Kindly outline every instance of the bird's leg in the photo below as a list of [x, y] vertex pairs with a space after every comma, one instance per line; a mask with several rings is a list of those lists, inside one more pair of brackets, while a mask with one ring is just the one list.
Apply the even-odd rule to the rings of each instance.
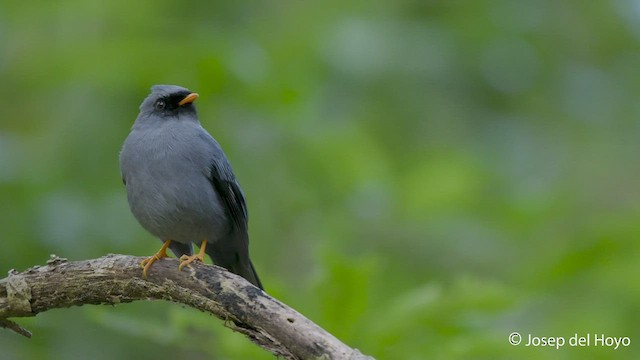
[[166, 240], [158, 252], [152, 256], [143, 260], [140, 264], [143, 269], [143, 277], [146, 278], [147, 276], [147, 272], [148, 270], [155, 261], [168, 256], [166, 251], [171, 242], [171, 240]]
[[204, 260], [204, 256], [207, 242], [207, 240], [203, 240], [200, 246], [199, 254], [195, 255], [182, 255], [179, 260], [181, 261], [181, 262], [178, 268], [180, 272], [182, 268], [183, 267], [187, 265], [196, 260], [198, 260], [201, 262], [205, 261]]

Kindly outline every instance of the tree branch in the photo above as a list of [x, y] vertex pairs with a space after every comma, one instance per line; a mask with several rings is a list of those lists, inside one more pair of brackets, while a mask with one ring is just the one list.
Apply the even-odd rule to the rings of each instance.
[[255, 343], [275, 355], [290, 359], [373, 359], [349, 347], [299, 313], [255, 287], [244, 279], [219, 267], [197, 263], [177, 271], [178, 263], [177, 259], [163, 259], [154, 263], [146, 279], [142, 279], [142, 272], [139, 265], [143, 258], [131, 256], [111, 254], [97, 259], [71, 262], [54, 256], [43, 266], [35, 266], [23, 272], [9, 271], [8, 277], [0, 279], [0, 326], [30, 337], [30, 333], [7, 318], [33, 316], [47, 310], [87, 304], [115, 304], [143, 300], [167, 300], [183, 304], [214, 315], [224, 321], [226, 326], [245, 335]]

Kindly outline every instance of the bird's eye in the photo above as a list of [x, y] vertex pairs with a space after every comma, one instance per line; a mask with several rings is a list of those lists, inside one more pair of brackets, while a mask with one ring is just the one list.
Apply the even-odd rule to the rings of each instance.
[[165, 102], [162, 100], [158, 100], [155, 104], [155, 108], [158, 110], [164, 110], [166, 106]]

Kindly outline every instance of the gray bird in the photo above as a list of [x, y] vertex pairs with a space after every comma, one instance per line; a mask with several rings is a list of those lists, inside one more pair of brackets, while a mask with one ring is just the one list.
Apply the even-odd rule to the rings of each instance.
[[[193, 102], [198, 98], [198, 94], [176, 85], [156, 85], [151, 88], [152, 92], [141, 104], [139, 114], [123, 146], [120, 156], [120, 166], [122, 179], [126, 187], [130, 209], [141, 225], [149, 232], [163, 241], [162, 247], [155, 255], [144, 260], [141, 264], [145, 278], [152, 263], [167, 256], [166, 249], [171, 249], [181, 262], [178, 270], [196, 260], [203, 261], [205, 253], [210, 256], [215, 264], [243, 277], [259, 288], [263, 288], [249, 256], [248, 243], [248, 215], [244, 196], [226, 156], [218, 143], [200, 124]], [[193, 243], [200, 246], [198, 255], [193, 255]]]

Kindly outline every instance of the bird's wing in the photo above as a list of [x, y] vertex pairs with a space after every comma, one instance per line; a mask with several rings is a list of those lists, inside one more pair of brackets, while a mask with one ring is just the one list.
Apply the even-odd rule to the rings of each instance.
[[233, 224], [236, 229], [247, 230], [248, 214], [244, 195], [232, 171], [232, 169], [226, 159], [216, 157], [212, 163], [210, 175], [209, 179], [222, 200], [230, 217]]

